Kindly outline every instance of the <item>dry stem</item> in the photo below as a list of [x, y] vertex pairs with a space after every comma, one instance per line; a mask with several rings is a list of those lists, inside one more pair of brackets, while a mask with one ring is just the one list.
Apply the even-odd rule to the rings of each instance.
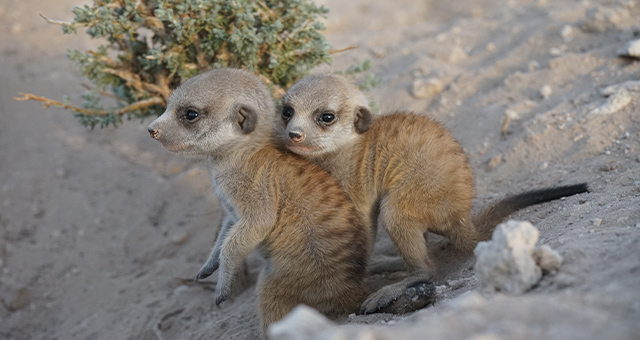
[[[26, 93], [18, 93], [23, 97], [15, 97], [12, 99], [19, 101], [35, 100], [42, 102], [45, 108], [53, 106], [69, 110], [87, 115], [102, 116], [109, 114], [109, 112], [103, 110], [87, 109], [64, 103], [40, 96]], [[151, 106], [165, 103], [162, 97], [153, 97], [148, 99], [142, 100], [121, 108], [113, 112], [116, 115], [122, 115], [126, 113]]]
[[334, 54], [343, 52], [358, 48], [358, 46], [351, 46], [344, 48], [340, 49], [336, 49], [330, 50], [327, 52], [330, 54]]

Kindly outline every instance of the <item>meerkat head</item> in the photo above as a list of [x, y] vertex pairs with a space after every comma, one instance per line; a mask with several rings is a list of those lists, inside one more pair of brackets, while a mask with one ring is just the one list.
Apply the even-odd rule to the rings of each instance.
[[368, 130], [372, 119], [372, 114], [366, 97], [353, 83], [343, 76], [331, 74], [315, 75], [306, 77], [291, 87], [284, 97], [282, 110], [276, 119], [276, 135], [280, 143], [293, 152], [305, 156], [318, 156], [335, 151], [357, 140], [359, 136]]
[[[271, 135], [270, 124], [266, 124], [275, 110], [272, 97], [265, 85], [257, 76], [247, 71], [236, 69], [214, 69], [191, 78], [172, 92], [167, 103], [166, 111], [149, 125], [148, 130], [151, 136], [162, 143], [165, 148], [173, 152], [196, 155], [215, 155], [222, 151], [231, 151], [248, 143], [267, 141]], [[265, 120], [261, 125], [258, 120]]]

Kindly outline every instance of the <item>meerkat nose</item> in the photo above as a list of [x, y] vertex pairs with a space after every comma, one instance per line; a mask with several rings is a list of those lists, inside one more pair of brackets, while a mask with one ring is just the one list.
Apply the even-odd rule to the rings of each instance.
[[292, 141], [298, 143], [302, 142], [304, 139], [304, 134], [297, 132], [289, 132], [289, 136]]
[[148, 131], [149, 133], [152, 138], [157, 139], [158, 134], [158, 130], [156, 129], [150, 128], [149, 126]]

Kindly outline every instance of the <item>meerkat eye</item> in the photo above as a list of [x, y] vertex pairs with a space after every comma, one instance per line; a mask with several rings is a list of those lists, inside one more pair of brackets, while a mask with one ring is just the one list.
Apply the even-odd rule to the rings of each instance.
[[294, 112], [294, 109], [288, 106], [285, 106], [282, 111], [282, 115], [284, 117], [282, 118], [289, 119], [293, 116]]
[[195, 120], [199, 117], [199, 113], [196, 111], [192, 109], [189, 109], [184, 116], [184, 118], [191, 122]]
[[320, 116], [320, 121], [324, 123], [330, 123], [334, 121], [335, 119], [335, 115], [331, 113], [325, 113]]

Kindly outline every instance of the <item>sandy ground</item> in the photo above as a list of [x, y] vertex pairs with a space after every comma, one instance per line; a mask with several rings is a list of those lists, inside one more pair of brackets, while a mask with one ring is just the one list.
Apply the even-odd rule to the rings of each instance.
[[[473, 273], [474, 258], [453, 253], [441, 239], [430, 246], [440, 268], [435, 279], [440, 296], [436, 305], [406, 316], [382, 314], [344, 318], [339, 322], [355, 324], [338, 328], [355, 338], [364, 332], [376, 332], [366, 339], [432, 338], [519, 339], [637, 339], [640, 335], [640, 179], [640, 85], [626, 81], [640, 81], [640, 61], [617, 56], [616, 50], [628, 41], [640, 38], [640, 3], [632, 1], [517, 0], [349, 1], [325, 0], [332, 10], [327, 19], [327, 37], [336, 48], [358, 45], [358, 49], [338, 55], [331, 69], [339, 70], [369, 57], [382, 84], [369, 93], [384, 112], [407, 108], [432, 115], [449, 127], [464, 147], [475, 170], [478, 209], [505, 194], [551, 185], [589, 182], [593, 192], [523, 210], [512, 217], [532, 222], [541, 232], [541, 242], [549, 245], [565, 257], [562, 267], [524, 295], [515, 297], [484, 292]], [[65, 57], [67, 48], [85, 49], [97, 44], [82, 35], [65, 36], [37, 14], [69, 21], [72, 7], [84, 1], [0, 0], [0, 339], [251, 339], [258, 335], [254, 287], [263, 260], [253, 253], [233, 298], [218, 309], [213, 303], [215, 279], [195, 286], [189, 282], [207, 256], [219, 225], [219, 208], [202, 161], [174, 156], [148, 137], [145, 122], [128, 122], [120, 128], [90, 131], [78, 125], [70, 113], [10, 99], [22, 90], [54, 98], [81, 92], [84, 80]], [[376, 256], [395, 252], [383, 235], [376, 248]], [[398, 280], [398, 274], [371, 277], [374, 284]], [[417, 99], [413, 83], [431, 83]], [[507, 115], [511, 122], [503, 129]]]

